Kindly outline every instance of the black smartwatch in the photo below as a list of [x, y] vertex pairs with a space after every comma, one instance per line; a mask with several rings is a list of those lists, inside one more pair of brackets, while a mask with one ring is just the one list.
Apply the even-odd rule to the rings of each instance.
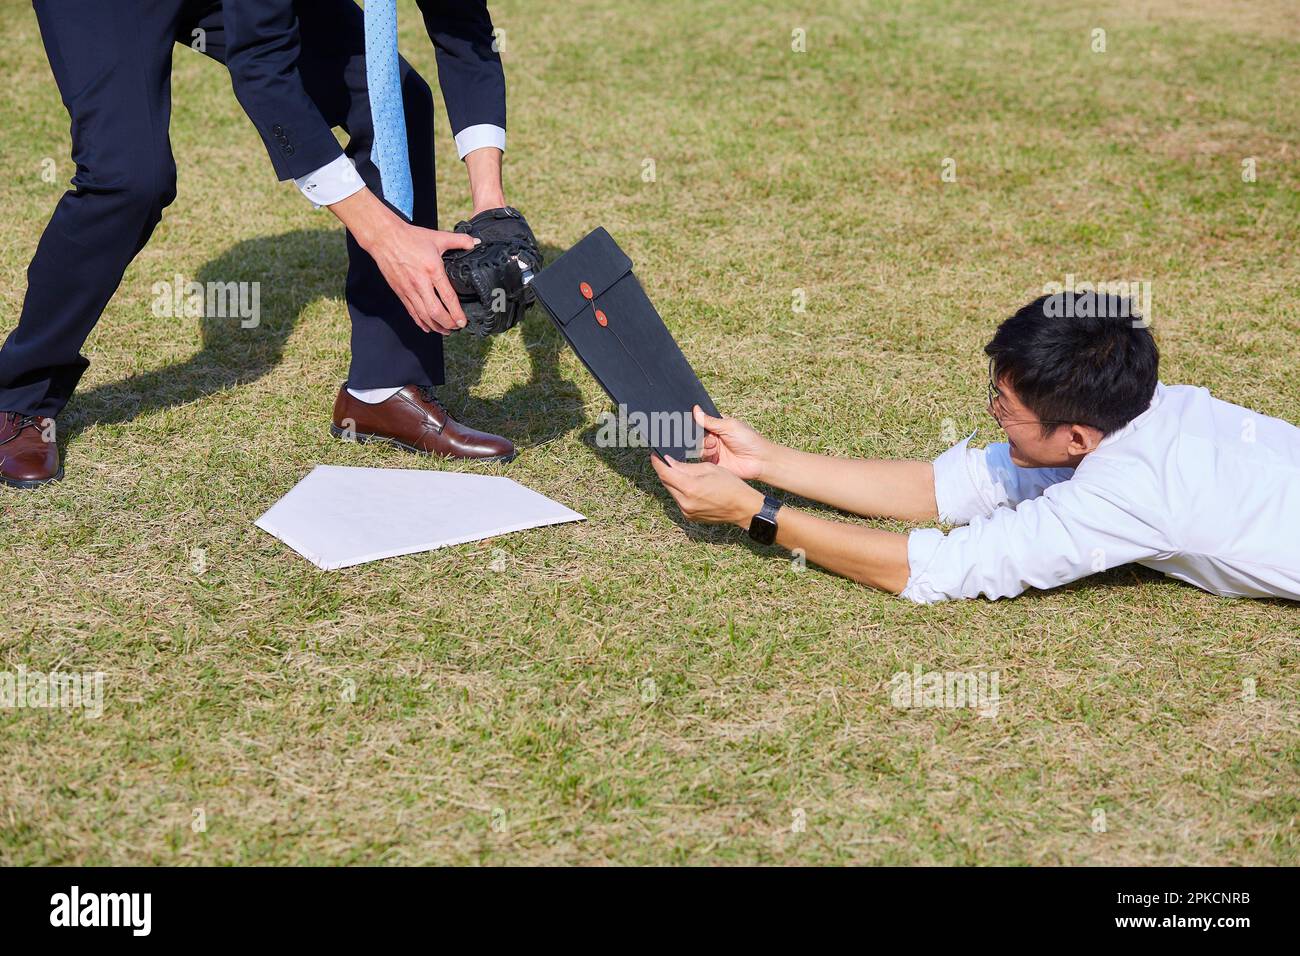
[[769, 495], [765, 497], [761, 511], [752, 518], [748, 531], [749, 537], [759, 544], [770, 545], [775, 542], [778, 527], [776, 517], [777, 513], [784, 504], [780, 500]]

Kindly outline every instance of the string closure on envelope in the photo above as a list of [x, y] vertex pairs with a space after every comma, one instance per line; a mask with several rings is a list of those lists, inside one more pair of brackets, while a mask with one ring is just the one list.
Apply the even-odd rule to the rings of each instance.
[[580, 293], [587, 301], [592, 311], [593, 318], [601, 328], [606, 328], [613, 334], [625, 351], [634, 361], [648, 384], [653, 387], [653, 381], [633, 351], [629, 349], [619, 334], [616, 327], [610, 324], [609, 320], [604, 311], [595, 307], [593, 288], [584, 281], [579, 284]]

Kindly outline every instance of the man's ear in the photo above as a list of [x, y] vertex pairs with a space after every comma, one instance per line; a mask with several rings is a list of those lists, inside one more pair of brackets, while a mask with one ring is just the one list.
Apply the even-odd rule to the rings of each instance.
[[1092, 426], [1076, 424], [1068, 426], [1070, 430], [1070, 437], [1068, 452], [1071, 456], [1087, 454], [1095, 450], [1104, 436], [1100, 430]]

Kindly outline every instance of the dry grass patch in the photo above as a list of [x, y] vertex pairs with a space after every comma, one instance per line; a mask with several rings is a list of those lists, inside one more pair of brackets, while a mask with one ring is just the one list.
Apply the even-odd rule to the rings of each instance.
[[[316, 463], [451, 468], [330, 440], [326, 416], [348, 358], [341, 236], [273, 175], [219, 68], [178, 50], [173, 131], [181, 194], [90, 339], [91, 368], [63, 423], [68, 481], [33, 494], [0, 493], [0, 584], [9, 596], [0, 643], [0, 669], [104, 671], [106, 711], [99, 721], [57, 711], [1, 711], [0, 860], [7, 863], [1296, 863], [1300, 778], [1300, 651], [1293, 605], [1221, 601], [1133, 567], [1018, 601], [913, 607], [749, 546], [734, 532], [683, 528], [640, 453], [593, 447], [604, 396], [541, 316], [493, 343], [451, 342], [447, 400], [469, 422], [512, 435], [526, 450], [504, 473], [583, 512], [590, 520], [322, 575], [251, 524]], [[996, 321], [1064, 275], [1152, 281], [1165, 381], [1192, 381], [1265, 412], [1294, 418], [1300, 395], [1295, 369], [1298, 48], [1283, 4], [1150, 3], [1084, 10], [1067, 3], [829, 3], [808, 14], [780, 4], [584, 2], [540, 10], [496, 2], [512, 96], [507, 190], [554, 254], [600, 223], [617, 237], [718, 402], [781, 441], [842, 455], [935, 456], [949, 433], [989, 435], [979, 350]], [[0, 12], [0, 49], [12, 81], [0, 93], [11, 134], [0, 149], [0, 193], [9, 212], [0, 246], [0, 326], [17, 321], [27, 261], [61, 188], [39, 178], [45, 156], [69, 177], [67, 129], [28, 8]], [[176, 276], [262, 282], [262, 325], [154, 318], [151, 287]], [[999, 715], [890, 706], [889, 679], [912, 669], [1001, 672]], [[439, 185], [445, 223], [464, 215], [462, 171], [444, 160]], [[434, 58], [408, 2], [403, 48], [430, 75]], [[1260, 157], [1258, 182], [1241, 182], [1242, 151]], [[1087, 49], [1094, 25], [1109, 30], [1105, 59]], [[789, 51], [793, 28], [807, 29], [808, 53]], [[956, 160], [957, 182], [940, 181], [943, 159]]]

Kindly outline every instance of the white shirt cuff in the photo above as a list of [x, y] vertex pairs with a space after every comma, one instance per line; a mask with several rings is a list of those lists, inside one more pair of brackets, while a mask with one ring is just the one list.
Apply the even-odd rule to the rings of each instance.
[[296, 184], [305, 197], [314, 203], [317, 207], [330, 205], [347, 198], [364, 188], [365, 184], [351, 160], [345, 155], [341, 155], [328, 164], [304, 176], [295, 179]]
[[[941, 521], [952, 524], [962, 524], [968, 522], [975, 514], [987, 513], [988, 509], [980, 493], [979, 484], [971, 472], [972, 467], [982, 463], [983, 450], [973, 450], [968, 447], [975, 433], [948, 449], [933, 462], [933, 470], [938, 514]], [[972, 461], [973, 456], [981, 461]]]
[[945, 600], [947, 596], [933, 587], [929, 579], [928, 571], [937, 551], [944, 540], [944, 534], [938, 529], [926, 528], [912, 530], [908, 537], [909, 578], [905, 587], [900, 593], [900, 597], [922, 604], [936, 603]]
[[506, 131], [501, 127], [491, 124], [480, 124], [465, 128], [454, 136], [460, 160], [465, 158], [468, 153], [483, 147], [496, 147], [504, 152], [506, 143]]

